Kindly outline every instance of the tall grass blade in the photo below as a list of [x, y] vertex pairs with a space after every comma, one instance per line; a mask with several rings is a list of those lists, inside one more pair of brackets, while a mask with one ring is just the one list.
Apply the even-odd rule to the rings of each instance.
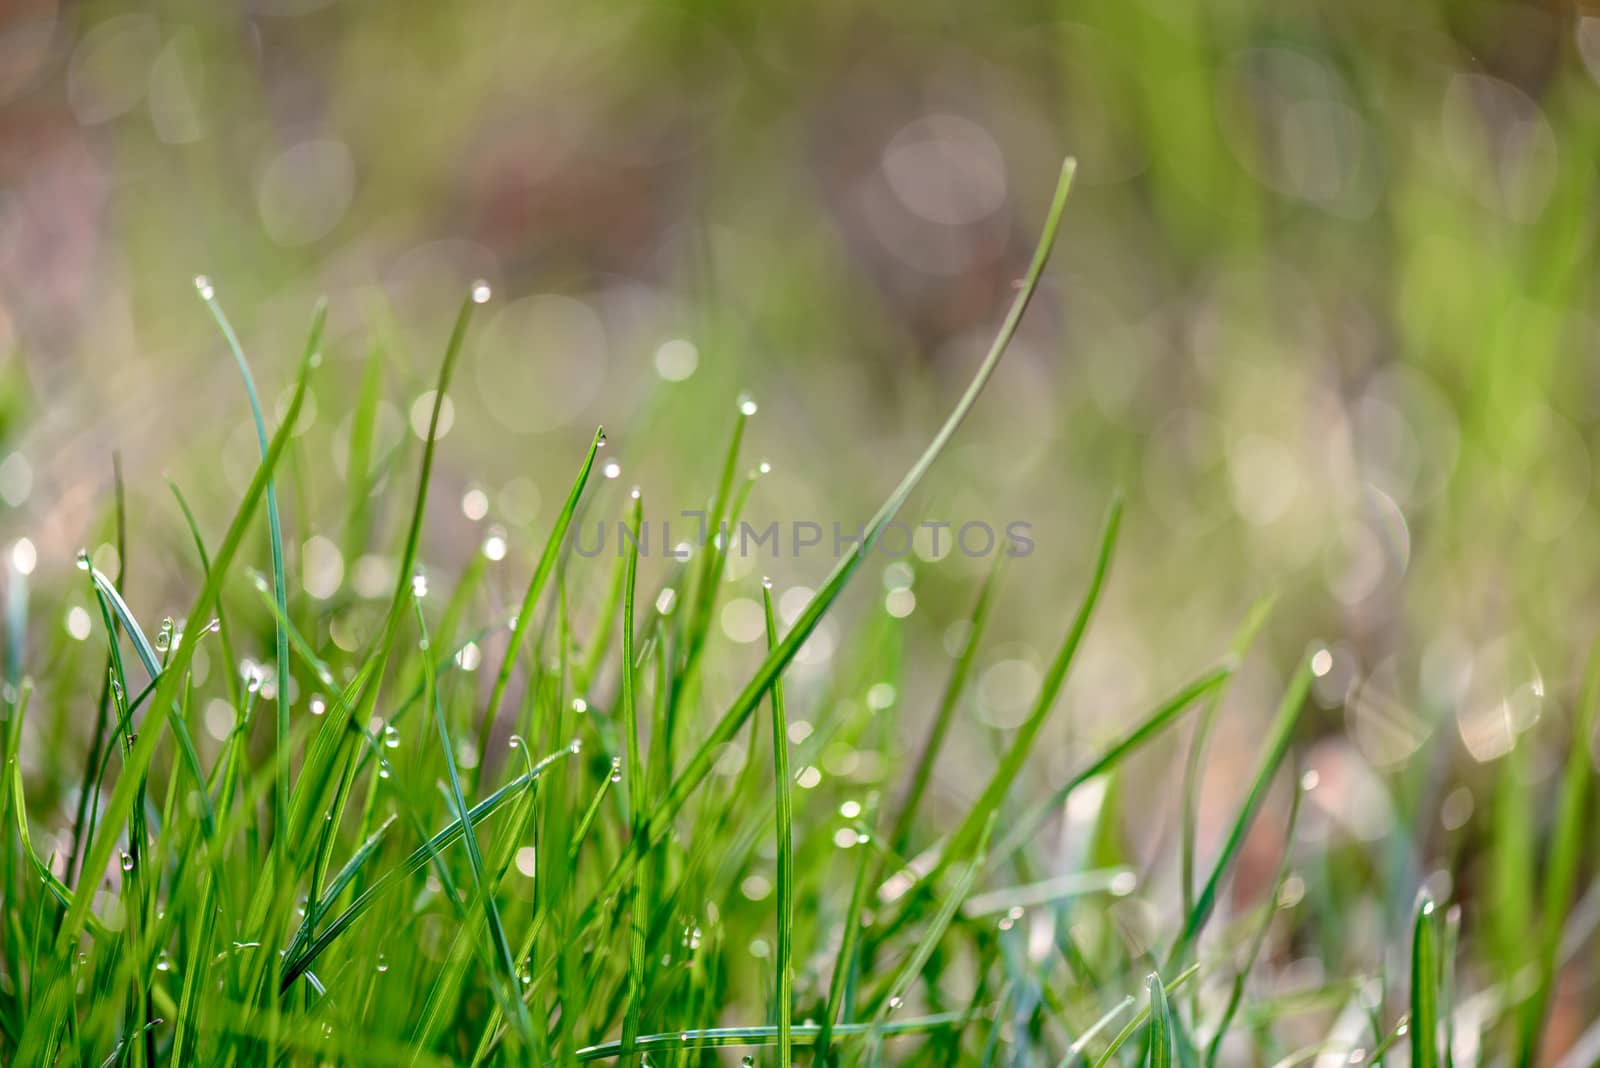
[[[276, 780], [274, 811], [275, 840], [281, 844], [288, 830], [290, 780], [288, 756], [289, 728], [288, 639], [280, 626], [276, 631], [275, 655], [276, 675]], [[203, 277], [195, 280], [198, 292], [211, 313], [235, 361], [244, 383], [255, 427], [259, 452], [265, 464], [269, 449], [265, 422], [252, 374], [236, 333], [216, 298], [212, 284]], [[287, 616], [287, 596], [281, 523], [274, 479], [266, 484], [266, 505], [268, 517], [274, 596], [280, 612]], [[302, 362], [308, 362], [318, 350], [326, 318], [326, 305], [319, 303], [313, 317], [313, 323]]]
[[1245, 799], [1231, 827], [1208, 878], [1187, 914], [1183, 928], [1168, 957], [1168, 969], [1181, 962], [1191, 949], [1214, 909], [1221, 885], [1243, 846], [1247, 834], [1265, 800], [1273, 778], [1287, 754], [1308, 693], [1312, 676], [1309, 658], [1303, 658], [1281, 702], [1268, 736], [1268, 740]]
[[[776, 958], [777, 980], [776, 1002], [779, 1034], [778, 1055], [779, 1068], [789, 1068], [791, 1061], [792, 959], [794, 910], [794, 880], [792, 784], [788, 748], [788, 729], [781, 678], [775, 680], [771, 688], [774, 774], [777, 801], [776, 814], [777, 950]], [[777, 645], [777, 635], [770, 581], [763, 581], [763, 596], [766, 638], [769, 650]]]
[[1025, 277], [991, 347], [962, 397], [923, 453], [865, 527], [861, 543], [843, 557], [795, 621], [786, 637], [767, 657], [707, 737], [686, 763], [684, 769], [656, 810], [647, 840], [653, 842], [664, 836], [673, 818], [710, 772], [716, 751], [736, 734], [778, 675], [799, 651], [878, 540], [885, 526], [897, 513], [943, 451], [976, 402], [1008, 346], [1039, 283], [1053, 247], [1077, 163], [1070, 158], [1064, 162], [1039, 243]]

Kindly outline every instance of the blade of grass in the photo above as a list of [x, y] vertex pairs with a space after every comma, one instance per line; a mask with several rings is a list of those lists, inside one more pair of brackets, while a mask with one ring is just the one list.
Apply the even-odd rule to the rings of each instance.
[[[199, 635], [218, 597], [222, 582], [238, 551], [273, 470], [289, 440], [304, 400], [312, 361], [303, 358], [285, 417], [270, 443], [266, 457], [257, 470], [217, 552], [211, 573], [206, 579], [182, 630], [187, 635]], [[124, 821], [133, 803], [136, 783], [151, 760], [178, 685], [187, 670], [199, 641], [184, 641], [170, 659], [153, 694], [151, 708], [136, 743], [125, 762], [123, 774], [106, 805], [103, 817], [109, 823]], [[57, 936], [58, 953], [65, 954], [85, 925], [92, 895], [75, 895], [72, 907], [68, 909]], [[83, 871], [102, 871], [109, 860], [113, 841], [103, 836], [89, 847]], [[315, 321], [319, 325], [324, 316], [319, 306]]]
[[[639, 532], [642, 521], [642, 500], [636, 488], [633, 492], [630, 521], [633, 537], [626, 570], [621, 623], [621, 700], [624, 735], [627, 798], [630, 824], [635, 838], [643, 834], [645, 827], [645, 768], [640, 741], [635, 687], [634, 624]], [[621, 1050], [631, 1063], [645, 996], [645, 959], [649, 925], [649, 864], [640, 864], [635, 869], [630, 898], [630, 924], [626, 998], [623, 1019]]]
[[[288, 659], [287, 638], [280, 626], [276, 631], [275, 664], [277, 777], [274, 798], [274, 842], [280, 851], [288, 828], [290, 782], [288, 760], [289, 708]], [[252, 374], [235, 331], [215, 296], [214, 286], [203, 275], [194, 279], [197, 291], [213, 317], [235, 361], [244, 383], [255, 428], [259, 451], [264, 463], [269, 450], [266, 426]], [[275, 600], [281, 613], [287, 616], [287, 597], [281, 524], [275, 482], [271, 477], [265, 486]], [[307, 359], [318, 350], [326, 313], [319, 306], [307, 344]]]
[[1433, 900], [1424, 894], [1418, 902], [1414, 919], [1411, 970], [1411, 987], [1410, 1040], [1412, 1068], [1438, 1068], [1440, 1061], [1438, 1044], [1440, 1029], [1438, 986], [1441, 967], [1437, 910]]
[[1174, 1057], [1174, 1041], [1170, 1005], [1159, 974], [1151, 974], [1147, 980], [1150, 1014], [1145, 1063], [1149, 1068], [1171, 1068]]
[[[791, 1068], [792, 956], [794, 906], [792, 781], [789, 764], [787, 722], [781, 677], [774, 680], [771, 691], [775, 787], [777, 799], [776, 816], [777, 952], [776, 958], [777, 978], [776, 1002], [779, 1034], [778, 1059], [779, 1068]], [[769, 650], [777, 645], [777, 633], [772, 600], [770, 580], [764, 580], [762, 588], [766, 638]]]
[[504, 699], [517, 658], [532, 623], [539, 598], [559, 556], [591, 471], [598, 451], [606, 441], [604, 427], [597, 429], [524, 594], [512, 630], [478, 733], [478, 752], [485, 752], [489, 734]]
[[1309, 656], [1301, 661], [1285, 693], [1268, 736], [1268, 740], [1245, 800], [1231, 827], [1222, 849], [1205, 884], [1186, 917], [1184, 926], [1168, 957], [1168, 970], [1184, 959], [1212, 913], [1222, 882], [1242, 848], [1247, 834], [1265, 800], [1272, 780], [1287, 754], [1309, 690], [1312, 675]]
[[677, 813], [709, 774], [717, 751], [738, 731], [772, 683], [802, 647], [880, 537], [886, 525], [896, 515], [964, 421], [999, 364], [1042, 277], [1057, 235], [1077, 163], [1070, 157], [1064, 162], [1042, 233], [1026, 275], [990, 349], [960, 400], [925, 450], [869, 522], [856, 549], [844, 555], [793, 624], [787, 636], [766, 658], [723, 716], [686, 763], [683, 770], [655, 812], [646, 841], [653, 842], [664, 836]]

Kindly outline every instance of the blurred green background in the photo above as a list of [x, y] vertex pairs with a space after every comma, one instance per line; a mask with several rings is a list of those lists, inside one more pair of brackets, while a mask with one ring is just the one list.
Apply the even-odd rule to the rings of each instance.
[[[167, 474], [217, 532], [254, 468], [255, 440], [237, 374], [193, 289], [204, 273], [236, 322], [267, 398], [287, 385], [316, 297], [331, 301], [331, 333], [284, 497], [299, 596], [339, 601], [357, 641], [369, 589], [384, 597], [387, 534], [366, 538], [351, 514], [402, 511], [452, 310], [475, 278], [493, 285], [453, 391], [423, 556], [444, 576], [505, 534], [493, 588], [514, 599], [595, 424], [606, 424], [620, 472], [589, 517], [615, 516], [625, 487], [640, 482], [657, 515], [704, 506], [741, 391], [759, 400], [745, 455], [773, 462], [749, 505], [752, 521], [860, 524], [923, 446], [975, 367], [1026, 263], [1063, 154], [1081, 163], [1060, 246], [1013, 351], [907, 519], [1031, 523], [1036, 552], [1009, 565], [993, 644], [960, 732], [985, 755], [1019, 718], [1082, 587], [1100, 514], [1117, 486], [1129, 501], [1114, 582], [1069, 687], [1038, 782], [1073, 764], [1078, 739], [1100, 737], [1222, 652], [1251, 602], [1280, 594], [1266, 645], [1229, 700], [1208, 789], [1230, 798], [1290, 660], [1314, 640], [1329, 647], [1308, 763], [1322, 773], [1323, 832], [1370, 842], [1397, 834], [1420, 866], [1490, 802], [1480, 785], [1516, 738], [1570, 698], [1594, 624], [1598, 322], [1594, 313], [1600, 18], [1569, 2], [1090, 0], [1074, 3], [367, 3], [320, 0], [128, 4], [12, 0], [0, 31], [0, 538], [30, 540], [37, 586], [77, 591], [75, 551], [110, 542], [111, 453], [121, 452], [130, 502], [130, 597], [145, 615], [177, 614], [197, 580]], [[902, 710], [912, 738], [942, 680], [946, 625], [966, 613], [985, 562], [923, 549], [915, 565]], [[387, 397], [377, 439], [395, 478], [347, 487], [350, 412], [365, 379]], [[1444, 823], [1399, 826], [1383, 787], [1432, 738], [1428, 764], [1409, 786]], [[739, 582], [769, 571], [783, 590], [820, 582], [831, 552], [734, 564]], [[1172, 802], [1169, 751], [1151, 761], [1154, 804]], [[983, 776], [943, 768], [950, 812]], [[1546, 776], [1559, 732], [1543, 737], [1528, 774]], [[44, 624], [70, 627], [81, 591]], [[850, 628], [830, 620], [819, 660]]]

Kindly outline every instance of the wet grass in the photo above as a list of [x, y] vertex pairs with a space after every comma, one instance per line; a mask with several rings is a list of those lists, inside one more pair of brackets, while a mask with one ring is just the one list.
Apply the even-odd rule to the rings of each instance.
[[[1095, 1064], [1370, 1062], [1405, 1049], [1418, 1068], [1451, 1062], [1452, 1041], [1534, 1064], [1563, 960], [1586, 938], [1573, 897], [1591, 858], [1588, 748], [1600, 686], [1593, 671], [1580, 699], [1551, 828], [1532, 799], [1497, 823], [1497, 856], [1531, 858], [1552, 837], [1540, 895], [1528, 870], [1506, 873], [1502, 893], [1539, 921], [1520, 959], [1496, 956], [1457, 911], [1410, 886], [1354, 881], [1307, 856], [1295, 828], [1312, 781], [1295, 759], [1314, 669], [1310, 652], [1297, 659], [1235, 807], [1211, 842], [1199, 830], [1199, 784], [1222, 695], [1270, 618], [1263, 602], [1184, 684], [1104, 743], [1085, 742], [1070, 776], [1031, 805], [1023, 783], [1114, 571], [1121, 501], [1111, 501], [1081, 594], [1027, 716], [981, 764], [983, 788], [952, 827], [929, 812], [930, 789], [992, 617], [1018, 592], [997, 568], [973, 594], [966, 636], [920, 745], [903, 738], [889, 711], [846, 698], [926, 664], [900, 664], [887, 613], [841, 644], [823, 683], [805, 688], [809, 731], [796, 731], [786, 673], [951, 439], [997, 369], [1043, 272], [1067, 203], [1072, 166], [1064, 167], [1036, 255], [992, 346], [955, 408], [831, 574], [784, 627], [764, 587], [765, 654], [721, 705], [705, 665], [726, 656], [713, 624], [729, 580], [726, 545], [701, 545], [656, 588], [640, 590], [640, 537], [648, 502], [637, 490], [625, 505], [633, 546], [623, 559], [590, 575], [564, 551], [576, 516], [596, 501], [589, 477], [607, 439], [595, 432], [511, 618], [483, 609], [480, 572], [429, 574], [425, 519], [443, 397], [484, 288], [467, 294], [446, 346], [386, 611], [358, 650], [333, 641], [323, 607], [293, 596], [277, 499], [286, 448], [318, 360], [320, 309], [277, 428], [269, 433], [240, 347], [208, 286], [202, 289], [244, 374], [262, 461], [215, 549], [174, 487], [194, 545], [192, 610], [152, 632], [112, 578], [82, 562], [106, 660], [103, 686], [81, 694], [48, 683], [72, 651], [59, 635], [29, 650], [30, 592], [23, 574], [10, 580], [0, 856], [0, 1062], [14, 1064], [708, 1063], [725, 1055], [774, 1063]], [[1267, 946], [1337, 946], [1343, 926], [1394, 896], [1419, 902], [1400, 922], [1406, 951], [1357, 973], [1336, 963], [1310, 985], [1280, 986]], [[95, 723], [93, 748], [47, 759], [84, 768], [76, 818], [43, 854], [23, 769], [69, 716]], [[1174, 846], [1148, 806], [1136, 759], [1193, 719]], [[739, 517], [756, 475], [738, 480], [748, 406], [740, 405], [709, 496], [709, 528]], [[817, 772], [827, 745], [844, 739], [887, 769], [876, 787]], [[272, 662], [203, 672], [250, 641], [227, 620], [266, 612]], [[1249, 841], [1277, 842], [1277, 858], [1260, 898], [1231, 897]], [[352, 478], [365, 485], [376, 392], [369, 374], [352, 416]], [[231, 598], [265, 511], [271, 569], [238, 604]], [[1043, 837], [1067, 811], [1086, 840], [1065, 859]], [[230, 725], [214, 752], [201, 753], [195, 728], [221, 706]], [[366, 503], [342, 516], [348, 544], [361, 544], [376, 523]], [[1475, 977], [1473, 1012], [1458, 1021], [1457, 972]], [[1118, 829], [1132, 824], [1159, 850], [1141, 855]], [[1155, 876], [1177, 867], [1176, 889]]]

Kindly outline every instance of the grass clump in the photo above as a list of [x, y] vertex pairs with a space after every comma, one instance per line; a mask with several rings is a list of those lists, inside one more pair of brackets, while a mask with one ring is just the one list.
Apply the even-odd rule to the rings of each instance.
[[[12, 575], [0, 801], [0, 1060], [8, 1064], [706, 1063], [731, 1055], [778, 1064], [1199, 1064], [1377, 1060], [1402, 1044], [1421, 1068], [1447, 1061], [1460, 1038], [1534, 1062], [1570, 931], [1566, 920], [1587, 855], [1588, 765], [1576, 757], [1563, 778], [1539, 939], [1512, 971], [1477, 995], [1470, 1036], [1455, 1024], [1459, 914], [1420, 896], [1403, 957], [1279, 992], [1265, 962], [1292, 937], [1327, 941], [1379, 895], [1306, 861], [1294, 836], [1309, 781], [1295, 766], [1314, 663], [1296, 662], [1241, 798], [1212, 849], [1200, 847], [1198, 781], [1218, 703], [1267, 615], [1253, 612], [1225, 656], [1079, 759], [1077, 770], [1030, 807], [1019, 790], [1108, 582], [1123, 509], [1112, 501], [1080, 601], [1028, 715], [1003, 744], [967, 813], [948, 827], [932, 813], [931, 784], [1006, 582], [996, 569], [983, 583], [943, 695], [917, 748], [848, 696], [894, 659], [895, 623], [885, 616], [837, 655], [808, 732], [796, 732], [784, 675], [957, 430], [1001, 360], [1044, 270], [1070, 189], [1071, 163], [1062, 174], [1038, 250], [995, 342], [945, 424], [785, 631], [764, 588], [765, 654], [722, 706], [707, 676], [729, 548], [711, 542], [673, 568], [657, 589], [640, 591], [641, 492], [625, 503], [631, 550], [597, 574], [565, 551], [576, 516], [611, 503], [589, 486], [606, 435], [595, 432], [512, 616], [484, 613], [481, 570], [447, 581], [426, 566], [425, 519], [443, 401], [483, 288], [464, 300], [446, 348], [387, 606], [368, 640], [354, 651], [335, 641], [317, 607], [291, 598], [278, 497], [295, 425], [316, 366], [324, 317], [319, 309], [277, 429], [266, 426], [242, 350], [208, 285], [201, 288], [245, 377], [262, 461], [216, 547], [174, 488], [192, 538], [197, 592], [186, 618], [150, 632], [118, 581], [83, 561], [106, 659], [97, 701], [50, 683], [71, 647], [28, 648], [30, 593], [23, 575]], [[1144, 803], [1132, 766], [1199, 708], [1183, 784], [1180, 887], [1166, 893], [1167, 854], [1139, 856], [1118, 827]], [[96, 724], [68, 828], [30, 798], [24, 767], [38, 767], [37, 746], [71, 716]], [[755, 479], [737, 482], [747, 411], [738, 413], [711, 497], [710, 526], [739, 517]], [[815, 772], [835, 740], [875, 754], [888, 769], [878, 790]], [[1228, 898], [1249, 842], [1280, 842], [1263, 897]], [[1065, 865], [1039, 838], [1067, 809], [1089, 842]], [[377, 393], [365, 386], [352, 421], [352, 465], [362, 480]], [[266, 666], [201, 671], [261, 642], [274, 650]], [[220, 706], [230, 723], [216, 747], [197, 746], [195, 725]], [[245, 575], [265, 510], [271, 574]], [[1281, 919], [1291, 875], [1316, 915]], [[1541, 828], [1511, 824], [1505, 849], [1532, 851]], [[1575, 726], [1575, 753], [1594, 725], [1593, 679]]]

